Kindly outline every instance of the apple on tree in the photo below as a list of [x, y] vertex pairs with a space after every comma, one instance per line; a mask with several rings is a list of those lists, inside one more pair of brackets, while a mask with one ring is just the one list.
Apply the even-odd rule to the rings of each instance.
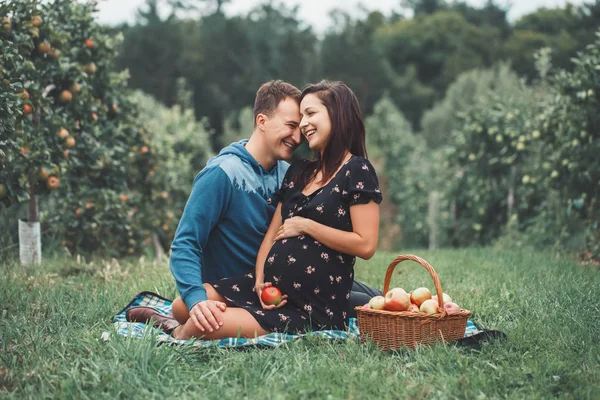
[[68, 103], [68, 102], [72, 101], [72, 93], [68, 90], [64, 90], [60, 93], [59, 97], [60, 101], [64, 103]]
[[59, 180], [58, 178], [54, 176], [50, 176], [47, 180], [47, 186], [50, 190], [54, 190], [58, 189], [59, 185]]
[[67, 129], [60, 127], [62, 128], [58, 131], [57, 136], [61, 139], [67, 139], [65, 138], [69, 137], [69, 131]]

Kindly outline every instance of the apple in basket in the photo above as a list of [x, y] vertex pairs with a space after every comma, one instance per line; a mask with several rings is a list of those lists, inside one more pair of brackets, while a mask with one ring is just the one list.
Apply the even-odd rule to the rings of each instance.
[[370, 309], [379, 310], [383, 310], [385, 305], [385, 298], [382, 296], [375, 296], [369, 301], [368, 305]]
[[[448, 295], [449, 294], [443, 293], [443, 301], [444, 303], [448, 303], [452, 302], [452, 298]], [[431, 299], [435, 301], [437, 304], [438, 300], [438, 296], [437, 295], [433, 295]]]
[[411, 303], [407, 311], [412, 312], [416, 312], [416, 313], [420, 312], [419, 306], [413, 303]]
[[461, 311], [461, 309], [456, 303], [450, 302], [446, 303], [445, 302], [443, 306], [447, 313], [448, 314], [453, 314], [460, 313]]
[[393, 288], [386, 293], [385, 298], [385, 309], [391, 311], [406, 311], [409, 307], [411, 302], [410, 300], [410, 296], [404, 289], [400, 288]]
[[412, 291], [410, 297], [411, 303], [413, 303], [419, 306], [426, 300], [431, 299], [432, 295], [429, 289], [424, 287], [420, 287]]
[[432, 299], [430, 299], [423, 302], [420, 307], [420, 312], [422, 312], [426, 314], [433, 314], [437, 313], [438, 306], [438, 302]]

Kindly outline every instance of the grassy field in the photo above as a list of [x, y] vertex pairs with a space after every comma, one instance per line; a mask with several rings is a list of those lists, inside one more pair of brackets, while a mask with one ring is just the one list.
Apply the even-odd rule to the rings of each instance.
[[[157, 346], [151, 337], [141, 340], [113, 337], [108, 343], [101, 340], [101, 333], [112, 328], [111, 317], [138, 292], [149, 289], [171, 298], [175, 295], [175, 287], [166, 263], [155, 264], [141, 260], [79, 262], [66, 258], [49, 260], [37, 269], [23, 268], [13, 263], [1, 262], [0, 270], [0, 398], [106, 398], [303, 399], [307, 398], [340, 399], [462, 398], [469, 399], [501, 398], [534, 399], [561, 398], [600, 399], [600, 271], [579, 265], [567, 259], [552, 259], [550, 255], [485, 249], [416, 251], [438, 270], [444, 288], [460, 305], [473, 311], [472, 319], [485, 327], [502, 330], [508, 334], [508, 341], [489, 343], [477, 349], [441, 345], [409, 351], [382, 353], [373, 346], [354, 342], [332, 343], [312, 339], [295, 342], [276, 349], [228, 350]], [[357, 263], [356, 276], [360, 280], [381, 288], [385, 271], [394, 254], [378, 253], [374, 259]], [[398, 266], [391, 285], [409, 289], [432, 284], [427, 272], [415, 263], [405, 262]]]

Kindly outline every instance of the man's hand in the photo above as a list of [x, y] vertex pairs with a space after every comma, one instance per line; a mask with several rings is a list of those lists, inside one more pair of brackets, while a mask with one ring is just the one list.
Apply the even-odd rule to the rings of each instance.
[[190, 317], [197, 329], [203, 332], [207, 331], [211, 332], [220, 328], [223, 323], [223, 313], [227, 307], [225, 303], [213, 300], [206, 300], [195, 304], [189, 312]]
[[263, 309], [268, 310], [270, 310], [280, 308], [286, 304], [288, 300], [286, 300], [288, 296], [284, 294], [282, 297], [282, 300], [277, 306], [273, 305], [268, 305], [263, 302], [261, 296], [262, 290], [267, 287], [271, 286], [273, 285], [269, 282], [261, 283], [260, 282], [256, 282], [255, 287], [255, 291], [258, 295], [259, 301]]
[[303, 217], [296, 216], [291, 218], [286, 219], [284, 223], [280, 227], [273, 241], [291, 237], [296, 237], [302, 235], [306, 232], [306, 225], [310, 220]]

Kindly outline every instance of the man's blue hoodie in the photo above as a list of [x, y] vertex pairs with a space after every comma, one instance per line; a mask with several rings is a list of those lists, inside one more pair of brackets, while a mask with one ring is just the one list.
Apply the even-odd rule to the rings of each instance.
[[204, 169], [196, 176], [193, 186], [171, 246], [170, 268], [175, 278], [178, 290], [183, 300], [190, 310], [196, 303], [208, 299], [202, 283], [236, 275], [248, 273], [254, 270], [257, 253], [274, 212], [276, 204], [273, 194], [280, 186], [289, 164], [281, 160], [269, 171], [265, 170], [250, 154], [245, 147], [247, 140], [232, 144], [221, 151], [218, 156], [211, 158]]

